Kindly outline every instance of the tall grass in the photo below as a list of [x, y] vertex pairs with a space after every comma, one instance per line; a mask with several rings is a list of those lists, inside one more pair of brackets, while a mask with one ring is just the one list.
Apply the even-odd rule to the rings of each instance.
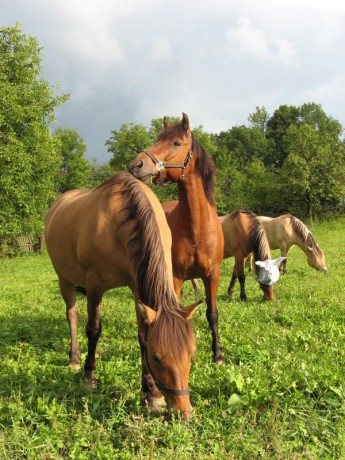
[[[344, 280], [345, 218], [314, 224], [313, 233], [325, 253], [328, 273], [319, 273], [308, 266], [303, 252], [297, 247], [292, 250], [288, 263], [288, 274], [280, 278], [275, 290], [276, 301], [262, 302], [262, 294], [253, 276], [247, 275], [247, 303], [240, 302], [238, 286], [233, 301], [228, 300], [227, 289], [234, 259], [224, 261], [218, 299], [220, 336], [227, 361], [225, 367], [211, 363], [211, 336], [205, 316], [205, 301], [193, 321], [198, 348], [191, 370], [190, 384], [194, 415], [191, 423], [183, 424], [179, 420], [167, 421], [166, 413], [150, 414], [141, 405], [140, 382], [140, 362], [133, 300], [127, 287], [106, 293], [102, 308], [103, 330], [99, 345], [100, 357], [97, 363], [97, 375], [102, 385], [91, 394], [82, 386], [82, 372], [68, 369], [68, 327], [55, 273], [46, 254], [0, 260], [0, 459], [167, 459], [175, 457], [179, 459], [345, 459], [345, 285]], [[85, 334], [86, 312], [85, 299], [80, 297], [79, 343], [85, 360], [86, 342]], [[190, 283], [184, 283], [183, 304], [187, 305], [195, 300]]]

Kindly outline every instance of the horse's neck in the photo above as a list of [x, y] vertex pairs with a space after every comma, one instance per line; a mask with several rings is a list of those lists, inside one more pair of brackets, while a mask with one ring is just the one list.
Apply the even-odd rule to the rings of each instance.
[[178, 191], [180, 207], [183, 211], [185, 215], [192, 223], [199, 222], [201, 224], [207, 222], [203, 219], [210, 219], [217, 215], [216, 212], [215, 206], [208, 201], [206, 196], [201, 178], [193, 174], [185, 175], [184, 181], [178, 183]]

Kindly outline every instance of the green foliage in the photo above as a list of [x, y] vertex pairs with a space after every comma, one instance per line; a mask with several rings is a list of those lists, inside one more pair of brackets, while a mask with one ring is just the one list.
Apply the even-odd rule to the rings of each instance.
[[86, 145], [82, 137], [74, 130], [62, 128], [58, 128], [55, 132], [54, 138], [55, 138], [60, 156], [61, 165], [58, 177], [58, 192], [62, 193], [69, 190], [88, 187], [88, 185], [91, 172], [91, 164], [84, 156], [86, 149]]
[[[321, 273], [308, 267], [305, 254], [297, 247], [289, 255], [288, 274], [281, 277], [275, 288], [276, 301], [264, 302], [254, 275], [246, 274], [248, 302], [240, 302], [238, 286], [233, 300], [229, 302], [227, 290], [234, 259], [224, 260], [218, 295], [220, 337], [227, 362], [225, 366], [212, 364], [211, 335], [206, 318], [204, 301], [193, 318], [197, 349], [190, 374], [191, 399], [194, 410], [192, 421], [185, 425], [177, 419], [168, 421], [167, 411], [149, 414], [141, 405], [140, 378], [140, 359], [134, 303], [129, 289], [122, 288], [107, 292], [102, 303], [103, 330], [98, 349], [101, 357], [97, 360], [97, 377], [100, 381], [98, 389], [90, 393], [82, 385], [83, 370], [75, 371], [68, 368], [68, 327], [55, 273], [46, 254], [0, 260], [1, 281], [0, 316], [0, 351], [2, 359], [0, 370], [0, 453], [3, 460], [24, 459], [128, 459], [132, 460], [177, 458], [182, 460], [273, 459], [343, 459], [345, 454], [345, 351], [343, 262], [345, 218], [315, 224], [311, 229], [326, 256], [328, 272]], [[80, 317], [78, 335], [83, 361], [87, 348], [85, 333], [86, 319], [86, 300], [81, 296], [78, 300]], [[196, 300], [189, 282], [184, 284], [182, 304], [187, 305]]]
[[87, 186], [88, 188], [92, 188], [96, 187], [114, 175], [115, 173], [113, 169], [109, 163], [101, 164], [95, 159], [94, 159], [91, 164], [91, 169], [89, 178]]
[[116, 172], [118, 171], [127, 170], [130, 163], [140, 151], [146, 148], [153, 143], [152, 135], [143, 125], [131, 123], [126, 123], [121, 126], [120, 130], [113, 130], [110, 138], [105, 142], [108, 147], [108, 151], [113, 154], [113, 156], [110, 161], [110, 165]]
[[18, 26], [0, 29], [0, 91], [1, 95], [0, 118], [0, 244], [5, 244], [15, 236], [23, 234], [35, 234], [42, 231], [43, 219], [49, 201], [53, 198], [56, 173], [59, 161], [56, 146], [49, 129], [49, 123], [53, 121], [55, 108], [67, 99], [67, 95], [55, 96], [54, 91], [45, 80], [41, 79], [41, 51], [35, 38], [23, 34]]

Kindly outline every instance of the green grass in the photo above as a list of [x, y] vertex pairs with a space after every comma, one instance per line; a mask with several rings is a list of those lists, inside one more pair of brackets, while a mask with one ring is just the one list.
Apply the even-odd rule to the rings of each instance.
[[[82, 372], [68, 369], [68, 330], [63, 302], [58, 290], [55, 273], [46, 254], [0, 260], [0, 458], [7, 459], [179, 459], [345, 459], [345, 285], [344, 281], [345, 219], [315, 223], [313, 234], [325, 252], [328, 272], [320, 273], [307, 266], [305, 255], [297, 247], [292, 250], [288, 263], [288, 274], [281, 277], [275, 289], [276, 302], [261, 302], [262, 295], [253, 276], [247, 275], [247, 303], [240, 302], [238, 285], [233, 300], [229, 301], [226, 293], [233, 262], [231, 258], [224, 262], [218, 298], [220, 336], [227, 364], [219, 367], [211, 362], [211, 336], [205, 316], [204, 302], [193, 320], [197, 343], [197, 349], [190, 376], [191, 398], [194, 409], [193, 420], [187, 424], [167, 420], [166, 413], [150, 414], [141, 406], [140, 379], [140, 361], [133, 301], [129, 289], [123, 288], [106, 293], [103, 304], [103, 332], [99, 344], [100, 357], [97, 363], [97, 376], [102, 383], [94, 393], [87, 392], [82, 385]], [[86, 340], [84, 331], [86, 319], [85, 298], [79, 298], [80, 313], [79, 342], [85, 360]], [[195, 300], [190, 283], [185, 283], [182, 303], [189, 304]]]

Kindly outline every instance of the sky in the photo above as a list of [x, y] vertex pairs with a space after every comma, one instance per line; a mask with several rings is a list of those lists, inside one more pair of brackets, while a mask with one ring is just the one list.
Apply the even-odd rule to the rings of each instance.
[[300, 106], [309, 102], [320, 104], [327, 115], [337, 120], [345, 127], [345, 5], [343, 0], [120, 0], [0, 0], [0, 26], [5, 27], [20, 23], [24, 34], [36, 36], [42, 51], [43, 76], [52, 86], [59, 84], [60, 92], [70, 93], [70, 100], [56, 111], [57, 122], [52, 129], [60, 127], [76, 130], [83, 138], [87, 146], [86, 158], [103, 163], [112, 157], [104, 144], [114, 130], [119, 130], [123, 124], [131, 122], [149, 127], [151, 119], [166, 116], [182, 117], [182, 112], [187, 113], [192, 128], [202, 126], [205, 132], [218, 133], [240, 125], [249, 125], [248, 118], [259, 107], [264, 107], [271, 116], [280, 105]]

